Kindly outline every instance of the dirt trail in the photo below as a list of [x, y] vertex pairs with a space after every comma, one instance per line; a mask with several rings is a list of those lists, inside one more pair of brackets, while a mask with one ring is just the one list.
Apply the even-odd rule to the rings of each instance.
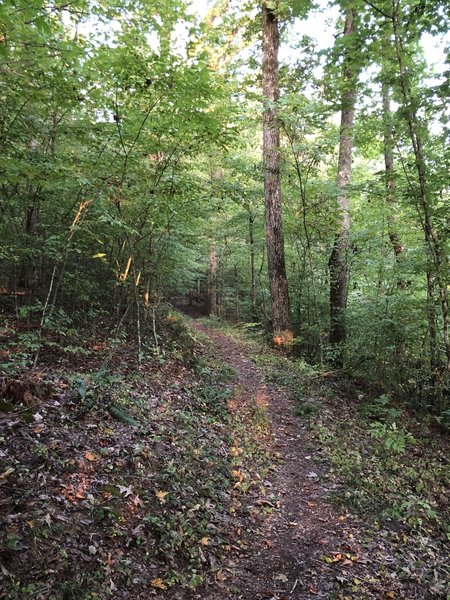
[[209, 590], [206, 596], [211, 600], [228, 598], [248, 600], [253, 599], [293, 600], [338, 597], [336, 591], [336, 572], [320, 558], [332, 552], [355, 552], [354, 542], [346, 516], [340, 513], [324, 499], [330, 489], [320, 482], [324, 474], [308, 444], [307, 426], [294, 414], [292, 402], [283, 391], [266, 385], [261, 371], [246, 357], [244, 348], [223, 333], [205, 327], [197, 322], [195, 328], [208, 334], [216, 346], [216, 357], [232, 366], [238, 374], [238, 384], [241, 389], [241, 401], [257, 396], [265, 398], [272, 431], [272, 442], [280, 459], [269, 484], [279, 502], [272, 514], [264, 519], [259, 534], [250, 537], [248, 550], [238, 559], [230, 560], [227, 579], [217, 591]]

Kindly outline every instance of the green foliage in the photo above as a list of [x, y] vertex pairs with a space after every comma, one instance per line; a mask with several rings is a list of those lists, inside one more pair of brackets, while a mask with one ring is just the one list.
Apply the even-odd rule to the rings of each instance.
[[371, 437], [377, 440], [381, 440], [386, 451], [390, 451], [397, 454], [404, 454], [407, 443], [415, 441], [411, 433], [397, 427], [397, 423], [394, 421], [390, 424], [379, 422], [372, 423], [369, 428], [369, 432]]
[[134, 418], [130, 416], [126, 410], [122, 407], [116, 404], [109, 404], [107, 407], [108, 412], [110, 413], [112, 417], [125, 424], [130, 425], [137, 426], [140, 424]]
[[[261, 160], [261, 107], [254, 69], [260, 70], [256, 31], [261, 4], [216, 4], [201, 23], [184, 0], [151, 3], [123, 0], [63, 4], [6, 0], [0, 7], [0, 70], [3, 82], [0, 107], [0, 239], [0, 288], [25, 295], [0, 298], [5, 311], [19, 318], [15, 360], [0, 360], [9, 370], [31, 365], [43, 349], [79, 358], [89, 352], [76, 330], [97, 321], [102, 328], [107, 318], [122, 326], [145, 329], [138, 357], [156, 352], [162, 365], [166, 360], [159, 331], [151, 331], [153, 310], [159, 320], [162, 300], [206, 294], [208, 251], [212, 241], [218, 252], [217, 316], [253, 329], [256, 338], [270, 337], [270, 294], [267, 281]], [[285, 247], [296, 352], [317, 365], [331, 364], [343, 349], [346, 370], [438, 415], [448, 410], [450, 382], [445, 366], [445, 312], [439, 299], [448, 289], [448, 197], [444, 75], [432, 83], [420, 44], [425, 34], [441, 36], [447, 22], [438, 4], [401, 0], [393, 15], [391, 3], [351, 3], [358, 14], [356, 34], [341, 37], [342, 14], [351, 4], [342, 3], [334, 47], [320, 51], [313, 37], [296, 35], [296, 24], [315, 10], [311, 2], [274, 2], [267, 5], [277, 11], [290, 58], [281, 64], [279, 112], [281, 139]], [[343, 90], [343, 62], [361, 76], [355, 135], [353, 179], [350, 187], [352, 228], [348, 260], [351, 277], [347, 307], [347, 341], [344, 349], [329, 346], [329, 260], [338, 215], [336, 178], [339, 99]], [[416, 158], [410, 140], [410, 116], [421, 141], [432, 225], [442, 251], [441, 283], [434, 281], [434, 297], [430, 299], [427, 279], [437, 265], [425, 243]], [[383, 142], [386, 121], [382, 109], [381, 84], [389, 86], [394, 107], [388, 119], [393, 135], [395, 206], [386, 200]], [[393, 218], [403, 251], [395, 258], [389, 235]], [[397, 29], [397, 51], [392, 42], [394, 17]], [[252, 284], [249, 257], [254, 263]]]
[[402, 413], [398, 408], [390, 407], [391, 399], [388, 394], [382, 394], [382, 395], [368, 402], [363, 403], [360, 410], [361, 415], [375, 418], [381, 421], [385, 421], [392, 424], [398, 416]]

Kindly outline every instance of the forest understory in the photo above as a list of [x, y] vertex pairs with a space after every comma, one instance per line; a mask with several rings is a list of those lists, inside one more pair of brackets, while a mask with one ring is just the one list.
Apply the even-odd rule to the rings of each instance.
[[447, 0], [29, 0], [0, 0], [0, 600], [307, 600], [450, 600], [450, 151], [450, 16]]
[[3, 353], [0, 408], [1, 434], [0, 504], [2, 521], [0, 550], [2, 599], [88, 600], [114, 598], [221, 599], [394, 598], [406, 600], [449, 597], [449, 440], [438, 422], [361, 386], [338, 372], [325, 371], [271, 349], [253, 327], [233, 327], [217, 320], [187, 318], [170, 308], [158, 322], [158, 345], [144, 337], [139, 355], [135, 336], [107, 338], [102, 327], [89, 333], [76, 354], [53, 349], [51, 336], [42, 343], [36, 367], [11, 369], [15, 361], [20, 362], [21, 348], [11, 344]]

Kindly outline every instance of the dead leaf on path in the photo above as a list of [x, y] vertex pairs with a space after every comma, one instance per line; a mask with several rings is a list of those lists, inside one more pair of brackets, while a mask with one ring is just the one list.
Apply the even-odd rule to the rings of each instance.
[[271, 549], [273, 546], [273, 541], [271, 540], [265, 540], [264, 543], [266, 544], [267, 548]]
[[145, 505], [144, 501], [137, 495], [133, 498], [133, 500], [132, 501], [135, 506], [144, 507]]
[[352, 560], [346, 559], [342, 562], [342, 566], [352, 566], [353, 564]]
[[226, 576], [221, 570], [216, 573], [216, 580], [220, 582], [222, 582], [226, 580]]
[[127, 487], [127, 486], [118, 485], [119, 492], [126, 497], [127, 497], [133, 494], [132, 487], [131, 485]]
[[156, 496], [162, 504], [163, 502], [164, 504], [166, 496], [171, 492], [165, 491], [160, 490], [156, 492], [155, 491], [155, 496]]
[[11, 467], [11, 468], [6, 469], [1, 475], [0, 473], [0, 480], [1, 480], [5, 479], [15, 471], [15, 469]]
[[210, 544], [210, 541], [208, 537], [202, 537], [199, 542], [202, 545], [206, 546]]
[[152, 587], [163, 590], [167, 589], [167, 585], [165, 584], [161, 578], [156, 578], [151, 581], [151, 583]]
[[284, 574], [278, 574], [278, 575], [274, 577], [275, 582], [276, 581], [280, 581], [283, 583], [287, 583], [288, 581], [288, 577]]
[[239, 470], [237, 469], [231, 471], [231, 474], [234, 479], [236, 479], [241, 482], [245, 479], [245, 478], [244, 474]]
[[91, 452], [88, 452], [84, 455], [87, 460], [91, 461], [91, 462], [96, 460], [97, 459], [96, 455]]
[[387, 597], [390, 598], [395, 598], [395, 592], [393, 591], [391, 591], [387, 593]]
[[229, 410], [232, 411], [232, 412], [237, 410], [238, 406], [238, 404], [236, 400], [234, 399], [229, 399], [227, 403]]

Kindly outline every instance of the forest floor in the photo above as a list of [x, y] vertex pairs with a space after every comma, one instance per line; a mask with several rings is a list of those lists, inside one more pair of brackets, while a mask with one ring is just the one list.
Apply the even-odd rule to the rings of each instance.
[[0, 382], [0, 517], [0, 595], [2, 599], [70, 600], [121, 599], [279, 600], [315, 598], [338, 599], [420, 599], [449, 597], [449, 442], [443, 430], [430, 420], [420, 419], [385, 396], [370, 397], [353, 383], [268, 349], [261, 337], [208, 320], [184, 320], [170, 310], [158, 325], [159, 347], [152, 345], [150, 332], [139, 363], [132, 338], [101, 339], [99, 331], [84, 340], [84, 348], [56, 349], [52, 336], [41, 351], [38, 367], [17, 366], [27, 353], [20, 339], [3, 352]]
[[[247, 339], [196, 323], [195, 327], [208, 334], [214, 342], [216, 357], [231, 365], [238, 375], [238, 391], [232, 410], [243, 413], [259, 408], [275, 462], [272, 473], [265, 481], [265, 495], [252, 501], [269, 509], [243, 533], [246, 550], [240, 556], [230, 559], [227, 566], [227, 577], [216, 591], [208, 590], [204, 597], [213, 600], [228, 598], [277, 600], [323, 598], [380, 598], [417, 599], [449, 597], [448, 541], [417, 515], [409, 519], [416, 512], [435, 517], [424, 495], [422, 502], [395, 473], [416, 464], [417, 482], [427, 474], [422, 461], [431, 468], [430, 478], [438, 478], [433, 487], [440, 497], [441, 509], [448, 509], [448, 444], [438, 447], [438, 456], [432, 457], [427, 443], [415, 448], [411, 457], [401, 460], [407, 450], [401, 446], [398, 459], [391, 462], [388, 456], [373, 459], [370, 469], [393, 470], [379, 475], [380, 498], [376, 498], [370, 512], [371, 499], [363, 501], [359, 515], [348, 508], [349, 500], [366, 486], [368, 495], [373, 496], [370, 473], [365, 483], [358, 449], [366, 443], [366, 454], [374, 450], [358, 418], [362, 398], [355, 385], [321, 378], [305, 365], [295, 374], [295, 362], [270, 352]], [[395, 501], [392, 512], [383, 510], [390, 502], [389, 495], [397, 499], [399, 508], [407, 497], [410, 503], [395, 519]], [[410, 527], [416, 518], [421, 526]], [[431, 433], [421, 430], [425, 438]], [[372, 411], [378, 411], [376, 401]]]

